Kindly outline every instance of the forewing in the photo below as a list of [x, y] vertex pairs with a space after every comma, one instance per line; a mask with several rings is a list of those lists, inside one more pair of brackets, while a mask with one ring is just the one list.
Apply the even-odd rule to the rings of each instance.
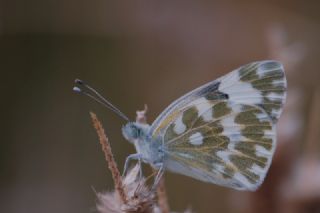
[[279, 118], [286, 96], [286, 89], [287, 85], [283, 67], [282, 64], [276, 61], [258, 61], [245, 65], [214, 81], [208, 83], [188, 93], [177, 100], [167, 107], [154, 122], [151, 127], [151, 134], [154, 136], [162, 135], [165, 128], [183, 111], [188, 107], [203, 99], [212, 101], [221, 100], [228, 100], [232, 102], [258, 106], [265, 110], [267, 114], [275, 124]]
[[286, 97], [287, 82], [282, 64], [276, 61], [262, 61], [260, 62], [255, 62], [245, 65], [234, 71], [218, 79], [217, 81], [221, 82], [218, 89], [221, 92], [227, 94], [230, 101], [247, 104], [256, 105], [264, 109], [275, 124], [280, 116]]
[[228, 101], [209, 101], [201, 103], [199, 108], [199, 102], [195, 105], [191, 105], [178, 115], [176, 117], [166, 129], [163, 136], [163, 148], [166, 155], [164, 163], [166, 169], [204, 181], [213, 183], [241, 190], [255, 190], [262, 182], [269, 168], [275, 148], [275, 128], [268, 114], [260, 107]]

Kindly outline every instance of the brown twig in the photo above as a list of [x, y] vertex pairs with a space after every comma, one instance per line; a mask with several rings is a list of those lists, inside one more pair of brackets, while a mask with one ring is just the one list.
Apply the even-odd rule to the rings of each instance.
[[164, 178], [162, 175], [162, 177], [157, 188], [158, 205], [160, 210], [161, 210], [161, 213], [169, 213], [170, 211], [167, 196], [166, 190], [165, 187]]
[[115, 184], [115, 191], [118, 193], [121, 200], [123, 204], [126, 204], [128, 200], [125, 191], [121, 176], [116, 163], [113, 157], [111, 150], [110, 144], [108, 143], [108, 139], [102, 126], [96, 115], [94, 113], [90, 112], [91, 119], [99, 137], [99, 140], [102, 147], [103, 153], [104, 151], [106, 161], [108, 162], [108, 166], [112, 174], [113, 179]]
[[313, 95], [312, 98], [312, 102], [310, 108], [310, 113], [308, 126], [307, 131], [307, 135], [306, 152], [306, 156], [308, 156], [312, 158], [317, 158], [319, 150], [318, 143], [319, 133], [318, 129], [320, 124], [320, 86], [318, 86], [315, 90]]

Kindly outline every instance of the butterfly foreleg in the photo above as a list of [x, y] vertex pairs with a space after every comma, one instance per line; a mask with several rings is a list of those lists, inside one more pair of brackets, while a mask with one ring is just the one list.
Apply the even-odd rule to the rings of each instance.
[[129, 167], [129, 165], [130, 161], [135, 160], [137, 160], [139, 165], [139, 176], [141, 180], [142, 174], [142, 164], [141, 166], [142, 158], [142, 154], [138, 153], [134, 153], [136, 154], [132, 154], [127, 157], [125, 163], [122, 176], [126, 175], [127, 171], [127, 170]]

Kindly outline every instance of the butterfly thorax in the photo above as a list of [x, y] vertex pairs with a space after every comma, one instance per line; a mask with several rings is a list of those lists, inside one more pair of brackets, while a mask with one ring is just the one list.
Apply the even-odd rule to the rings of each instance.
[[163, 152], [161, 148], [162, 143], [159, 142], [160, 139], [152, 138], [150, 134], [150, 125], [146, 124], [143, 124], [135, 122], [130, 122], [123, 126], [122, 131], [123, 135], [130, 143], [134, 144], [137, 152], [138, 153], [142, 155], [142, 160], [147, 163], [151, 164], [152, 166], [156, 168], [158, 164], [163, 162]]

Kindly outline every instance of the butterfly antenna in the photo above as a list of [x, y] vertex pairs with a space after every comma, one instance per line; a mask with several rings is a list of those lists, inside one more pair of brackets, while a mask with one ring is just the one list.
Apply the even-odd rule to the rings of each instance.
[[76, 85], [79, 85], [73, 88], [73, 91], [78, 93], [83, 94], [91, 98], [97, 102], [101, 104], [114, 112], [122, 118], [127, 121], [129, 121], [128, 117], [123, 113], [116, 107], [106, 99], [99, 93], [94, 89], [82, 81], [83, 80], [76, 79], [75, 82]]

